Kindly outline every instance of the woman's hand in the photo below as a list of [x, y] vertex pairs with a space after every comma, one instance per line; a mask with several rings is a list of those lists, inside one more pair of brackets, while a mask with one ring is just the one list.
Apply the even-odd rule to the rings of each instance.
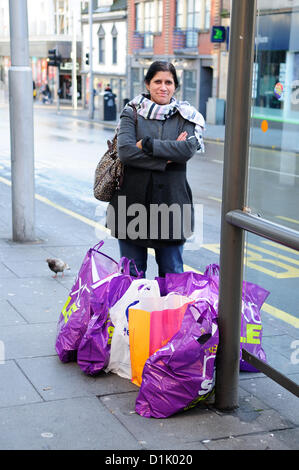
[[[176, 140], [179, 141], [185, 141], [188, 135], [189, 134], [185, 131], [181, 133]], [[167, 161], [167, 164], [172, 163], [172, 161]]]
[[[176, 140], [179, 141], [185, 141], [188, 135], [189, 134], [185, 131], [183, 131], [178, 137]], [[140, 140], [136, 142], [136, 146], [140, 149], [142, 150], [142, 140]], [[167, 164], [171, 163], [173, 162], [169, 160], [168, 162], [167, 160]]]
[[179, 141], [185, 141], [188, 135], [189, 134], [185, 131], [181, 133], [176, 140]]
[[[188, 135], [189, 134], [185, 131], [181, 133], [176, 140], [179, 141], [185, 141]], [[167, 160], [167, 164], [171, 163], [173, 162], [169, 160], [168, 162]]]

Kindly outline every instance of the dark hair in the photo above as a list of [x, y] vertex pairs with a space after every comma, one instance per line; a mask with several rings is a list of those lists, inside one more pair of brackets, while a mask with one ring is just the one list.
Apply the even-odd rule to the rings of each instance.
[[169, 62], [163, 61], [154, 61], [150, 66], [148, 70], [144, 79], [145, 84], [149, 84], [152, 79], [156, 74], [157, 73], [161, 71], [165, 72], [169, 72], [172, 74], [175, 86], [175, 88], [178, 88], [179, 86], [176, 70], [173, 64]]

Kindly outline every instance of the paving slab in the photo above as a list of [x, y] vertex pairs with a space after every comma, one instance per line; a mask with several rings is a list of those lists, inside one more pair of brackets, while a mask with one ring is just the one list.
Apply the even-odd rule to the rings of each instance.
[[271, 349], [275, 352], [282, 356], [289, 361], [292, 353], [292, 349], [291, 346], [292, 342], [296, 339], [295, 333], [294, 331], [292, 336], [291, 336], [287, 334], [273, 335], [272, 335], [268, 337], [263, 337], [263, 348], [267, 351], [268, 346]]
[[96, 376], [88, 376], [81, 370], [76, 362], [66, 363], [62, 363], [57, 356], [51, 356], [49, 357], [40, 357], [24, 359], [18, 359], [17, 362], [20, 368], [38, 391], [45, 401], [87, 396], [103, 396], [117, 393], [134, 392], [139, 389], [128, 380], [122, 378], [114, 374], [107, 374], [104, 372]]
[[295, 450], [299, 450], [299, 429], [297, 426], [297, 428], [278, 431], [276, 431], [273, 433], [276, 438], [285, 443], [285, 445], [289, 448], [287, 449]]
[[[65, 289], [51, 277], [50, 270], [49, 275], [41, 279], [37, 278], [31, 278], [21, 279], [17, 278], [13, 279], [9, 278], [5, 279], [0, 279], [0, 299], [7, 298], [11, 300], [12, 297], [18, 296], [27, 301], [33, 296], [38, 295], [41, 293], [51, 293], [56, 295], [57, 297], [65, 291]], [[53, 301], [55, 300], [53, 296]]]
[[25, 318], [21, 316], [11, 304], [9, 301], [5, 300], [0, 300], [0, 326], [13, 325], [25, 323], [26, 324], [27, 322]]
[[264, 350], [266, 354], [268, 364], [279, 371], [279, 372], [293, 380], [291, 376], [295, 374], [299, 374], [299, 364], [292, 363], [291, 356], [293, 351], [290, 347], [293, 342], [294, 342], [294, 338], [288, 336], [288, 344], [289, 344], [288, 348], [274, 349], [269, 345], [265, 345]]
[[17, 276], [9, 267], [2, 262], [0, 262], [0, 281], [3, 277], [4, 279], [11, 278], [16, 278]]
[[[258, 378], [256, 377], [247, 380], [243, 380], [241, 384], [242, 389], [246, 390], [267, 404], [273, 409], [280, 413], [294, 425], [298, 426], [299, 422], [299, 415], [298, 398], [279, 385], [268, 377], [262, 377]], [[298, 375], [295, 375], [293, 379], [297, 384], [299, 380]]]
[[39, 324], [11, 325], [1, 327], [0, 338], [5, 347], [5, 360], [29, 357], [33, 357], [54, 355], [56, 353], [55, 348], [55, 342], [57, 326], [57, 322]]
[[289, 450], [290, 448], [287, 444], [280, 440], [279, 437], [276, 437], [276, 433], [260, 433], [262, 434], [243, 436], [235, 437], [231, 436], [230, 438], [214, 440], [206, 440], [204, 444], [210, 450]]
[[26, 245], [15, 243], [8, 243], [8, 247], [11, 249], [4, 248], [0, 248], [0, 259], [3, 263], [17, 261], [22, 262], [24, 261], [43, 260], [47, 257], [48, 253], [43, 246], [34, 246]]
[[137, 393], [124, 393], [100, 398], [101, 402], [114, 414], [133, 435], [140, 440], [147, 449], [161, 449], [166, 448], [165, 444], [167, 441], [167, 446], [178, 444], [182, 446], [187, 443], [198, 442], [202, 443], [206, 440], [225, 438], [229, 436], [235, 436], [259, 433], [269, 431], [269, 429], [285, 429], [291, 426], [287, 421], [276, 412], [270, 409], [266, 410], [261, 410], [251, 409], [250, 411], [238, 410], [232, 413], [221, 413], [211, 408], [201, 406], [165, 419], [144, 418], [135, 413], [135, 404]]
[[142, 449], [142, 445], [137, 440], [96, 398], [75, 398], [71, 399], [46, 402], [0, 409], [0, 449], [5, 450], [109, 450], [128, 449], [137, 450]]
[[14, 361], [10, 360], [0, 365], [0, 408], [5, 407], [9, 407], [42, 401], [41, 397]]
[[31, 278], [35, 277], [39, 278], [44, 277], [48, 277], [51, 272], [49, 269], [48, 265], [45, 260], [46, 258], [44, 255], [44, 259], [34, 260], [10, 261], [6, 261], [3, 263], [6, 267], [8, 269], [16, 276], [20, 278]]
[[[42, 283], [41, 278], [27, 278], [19, 279], [13, 283], [11, 280], [0, 280], [0, 296], [3, 300], [8, 302], [15, 311], [28, 323], [40, 323], [57, 322], [62, 308], [67, 298], [68, 292], [68, 288], [55, 280], [49, 273]], [[0, 322], [1, 324], [1, 315]]]

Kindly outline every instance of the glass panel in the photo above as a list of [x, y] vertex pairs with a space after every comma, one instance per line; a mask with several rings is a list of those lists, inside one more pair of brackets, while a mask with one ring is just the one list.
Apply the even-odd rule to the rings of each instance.
[[155, 5], [153, 1], [151, 1], [145, 3], [144, 18], [144, 31], [147, 32], [154, 32], [156, 28], [155, 23], [156, 18], [155, 15]]
[[183, 8], [184, 0], [177, 0], [176, 3], [176, 27], [179, 28], [183, 28], [184, 24], [183, 23]]
[[197, 0], [188, 0], [187, 5], [187, 28], [194, 28], [199, 29], [200, 27], [201, 6], [201, 2]]
[[116, 36], [112, 38], [112, 62], [113, 64], [117, 64], [117, 38]]
[[158, 3], [158, 32], [162, 32], [163, 24], [163, 4], [162, 0], [159, 0]]
[[[297, 37], [299, 22], [298, 2], [292, 2], [293, 7], [286, 8], [283, 1], [258, 0], [258, 6], [255, 45], [255, 60], [253, 72], [251, 132], [250, 139], [247, 205], [253, 213], [261, 214], [262, 218], [299, 231], [299, 141], [298, 137], [299, 125], [299, 109], [298, 102], [299, 72], [298, 67], [299, 43]], [[299, 337], [298, 333], [299, 321], [299, 253], [260, 237], [246, 233], [246, 252], [244, 262], [244, 280], [258, 285], [270, 292], [261, 310], [262, 332], [262, 344], [268, 363], [295, 382], [299, 383]], [[252, 346], [244, 344], [249, 351]]]
[[142, 20], [141, 19], [141, 7], [139, 3], [135, 5], [135, 27], [136, 31], [141, 31]]
[[142, 83], [140, 77], [140, 69], [138, 68], [133, 68], [131, 69], [132, 85], [132, 97], [139, 95], [143, 90], [141, 84]]
[[210, 29], [211, 11], [211, 0], [206, 0], [205, 7], [205, 17], [204, 28], [206, 29]]
[[105, 61], [105, 38], [101, 37], [100, 37], [98, 41], [99, 43], [99, 63], [104, 63]]
[[192, 70], [190, 71], [184, 71], [184, 100], [188, 101], [191, 105], [196, 106], [196, 84], [197, 74], [196, 70]]

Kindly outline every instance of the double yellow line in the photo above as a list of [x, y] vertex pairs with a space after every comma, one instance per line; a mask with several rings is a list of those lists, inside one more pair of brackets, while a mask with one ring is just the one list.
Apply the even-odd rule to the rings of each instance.
[[[35, 194], [35, 198], [41, 202], [58, 210], [63, 213], [72, 217], [92, 227], [102, 231], [110, 234], [110, 232], [107, 228], [93, 220], [72, 211], [60, 205], [53, 202], [47, 198], [38, 194]], [[299, 319], [290, 314], [268, 304], [264, 303], [262, 309], [265, 312], [295, 327], [295, 328], [299, 328]], [[0, 182], [1, 182], [11, 187], [11, 181], [7, 179], [0, 176]], [[187, 271], [193, 271], [199, 273], [201, 272], [192, 267], [188, 265], [184, 265], [184, 269]], [[149, 253], [154, 256], [154, 250], [150, 249]], [[202, 247], [208, 249], [208, 245]]]

